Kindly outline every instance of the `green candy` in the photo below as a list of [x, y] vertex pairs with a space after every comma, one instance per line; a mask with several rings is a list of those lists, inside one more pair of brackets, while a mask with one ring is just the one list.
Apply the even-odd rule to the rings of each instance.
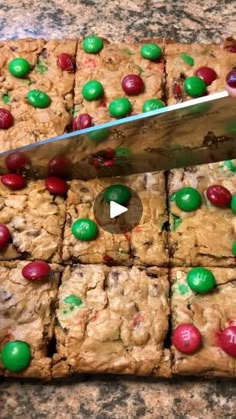
[[10, 371], [16, 372], [21, 371], [27, 367], [30, 363], [31, 359], [31, 351], [29, 346], [26, 342], [17, 340], [16, 341], [12, 341], [5, 344], [2, 349], [1, 356], [1, 360], [5, 368], [9, 370]]
[[177, 229], [181, 224], [183, 220], [182, 219], [182, 218], [173, 214], [171, 214], [172, 218], [171, 230], [174, 231], [178, 230]]
[[141, 54], [143, 58], [151, 60], [155, 60], [159, 59], [162, 55], [162, 49], [157, 44], [153, 43], [146, 43], [148, 44], [144, 44], [141, 48]]
[[64, 299], [64, 302], [68, 304], [72, 304], [76, 306], [81, 306], [83, 304], [81, 299], [75, 295], [72, 294], [68, 296]]
[[51, 101], [50, 97], [44, 92], [40, 90], [34, 89], [36, 90], [30, 90], [27, 95], [28, 102], [34, 107], [37, 108], [46, 108], [50, 105]]
[[87, 218], [82, 218], [75, 221], [72, 226], [72, 234], [78, 239], [82, 241], [88, 241], [93, 240], [97, 237], [98, 233], [98, 228], [95, 222]]
[[103, 94], [103, 88], [102, 84], [98, 81], [94, 80], [91, 80], [84, 85], [82, 89], [82, 97], [89, 101], [96, 100], [102, 96]]
[[176, 192], [175, 199], [176, 205], [182, 210], [186, 212], [190, 212], [195, 210], [199, 208], [200, 206], [202, 201], [200, 193], [195, 189], [191, 187], [184, 187]]
[[236, 256], [236, 241], [234, 241], [232, 246], [232, 250], [233, 256]]
[[190, 66], [194, 66], [194, 59], [189, 55], [185, 53], [181, 53], [183, 54], [180, 54], [180, 56], [183, 60], [184, 61]]
[[126, 98], [121, 97], [123, 98], [118, 98], [111, 102], [109, 106], [109, 112], [112, 117], [118, 118], [125, 117], [131, 110], [131, 105], [130, 101]]
[[92, 54], [95, 54], [99, 52], [103, 49], [104, 43], [103, 45], [103, 41], [100, 37], [93, 35], [86, 37], [83, 42], [82, 46], [85, 52]]
[[231, 204], [230, 202], [231, 209], [234, 215], [235, 213], [236, 215], [236, 194], [233, 194], [231, 198]]
[[9, 103], [10, 99], [10, 97], [8, 93], [2, 95], [2, 99], [5, 104]]
[[216, 283], [215, 278], [212, 272], [209, 270], [205, 268], [201, 267], [195, 267], [190, 270], [187, 275], [187, 282], [189, 287], [194, 291], [200, 293], [206, 293], [210, 291], [214, 288]]
[[156, 99], [150, 99], [146, 101], [145, 101], [143, 105], [142, 111], [145, 113], [145, 112], [149, 112], [155, 110], [160, 109], [166, 106], [165, 105], [162, 100]]
[[106, 140], [109, 136], [109, 130], [105, 128], [87, 134], [90, 140], [94, 141], [95, 142], [100, 142]]
[[131, 196], [131, 192], [130, 192], [129, 188], [124, 185], [118, 184], [114, 185], [112, 185], [106, 188], [104, 192], [104, 197], [106, 201], [106, 202], [111, 203], [109, 202], [113, 201], [121, 205], [126, 204], [129, 200]]
[[131, 155], [131, 153], [129, 149], [125, 147], [120, 147], [116, 149], [115, 148], [115, 152], [116, 158], [123, 158], [128, 159]]
[[14, 77], [21, 78], [26, 76], [30, 71], [30, 65], [28, 61], [26, 59], [22, 58], [15, 58], [10, 62], [8, 67], [9, 71]]
[[234, 173], [236, 172], [236, 168], [232, 160], [227, 160], [223, 162], [222, 167], [226, 167], [229, 171]]
[[207, 87], [204, 81], [199, 77], [195, 76], [191, 76], [191, 77], [186, 78], [184, 82], [184, 89], [187, 94], [192, 97], [195, 98], [202, 96], [206, 91]]

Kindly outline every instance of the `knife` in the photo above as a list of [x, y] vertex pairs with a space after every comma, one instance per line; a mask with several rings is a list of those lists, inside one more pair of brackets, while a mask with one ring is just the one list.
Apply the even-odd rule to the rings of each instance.
[[0, 154], [0, 175], [9, 172], [6, 162], [17, 157], [22, 156], [28, 163], [24, 169], [25, 174], [30, 178], [44, 178], [50, 175], [62, 175], [68, 178], [84, 179], [135, 174], [208, 163], [236, 158], [236, 100], [223, 91], [200, 98], [169, 106], [153, 111], [133, 116], [66, 134], [12, 150]]

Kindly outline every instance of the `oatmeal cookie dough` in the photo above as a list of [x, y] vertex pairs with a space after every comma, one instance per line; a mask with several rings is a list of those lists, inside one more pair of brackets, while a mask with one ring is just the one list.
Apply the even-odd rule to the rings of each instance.
[[[165, 49], [167, 84], [167, 96], [169, 105], [191, 99], [197, 95], [202, 96], [208, 93], [212, 93], [225, 90], [225, 80], [228, 73], [235, 65], [235, 53], [234, 49], [236, 44], [236, 39], [230, 38], [219, 44], [181, 44], [170, 41], [166, 43]], [[193, 76], [197, 76], [203, 79], [206, 83], [206, 90], [200, 94], [201, 86], [202, 85], [192, 80], [187, 84], [191, 87], [185, 88], [186, 79]], [[192, 95], [195, 91], [195, 96]]]
[[0, 360], [0, 375], [11, 376], [49, 379], [51, 374], [50, 343], [54, 333], [55, 305], [61, 269], [58, 265], [54, 264], [50, 265], [51, 271], [47, 277], [43, 280], [37, 281], [30, 281], [24, 278], [22, 274], [22, 269], [29, 263], [25, 261], [16, 261], [14, 262], [0, 262], [0, 353], [6, 343], [13, 341], [22, 341], [27, 343], [30, 347], [32, 359], [28, 367], [22, 371], [14, 373], [6, 369]]
[[[109, 106], [111, 102], [118, 98], [128, 98], [131, 103], [132, 109], [127, 114], [132, 114], [141, 113], [145, 102], [150, 99], [158, 99], [163, 100], [164, 96], [164, 39], [154, 39], [147, 42], [156, 43], [162, 49], [163, 55], [156, 60], [152, 60], [142, 57], [141, 52], [141, 47], [145, 42], [132, 44], [122, 43], [111, 43], [103, 39], [103, 47], [98, 53], [88, 53], [83, 48], [83, 41], [78, 43], [76, 60], [77, 68], [75, 79], [75, 91], [74, 110], [76, 115], [85, 113], [90, 115], [94, 125], [112, 120], [115, 118], [109, 114]], [[133, 75], [140, 76], [144, 84], [144, 86], [140, 93], [132, 95], [126, 93], [122, 87], [122, 79], [128, 75]], [[99, 81], [103, 87], [103, 94], [95, 100], [88, 100], [83, 97], [82, 91], [85, 84], [92, 80]]]
[[[192, 268], [175, 268], [171, 270], [171, 278], [172, 284], [171, 293], [172, 331], [174, 337], [174, 332], [178, 326], [187, 324], [196, 327], [201, 334], [202, 342], [198, 350], [191, 354], [187, 354], [183, 353], [172, 344], [173, 366], [173, 373], [183, 375], [228, 376], [236, 377], [236, 332], [236, 311], [235, 307], [236, 289], [236, 270], [229, 268], [215, 268], [208, 267], [207, 269], [215, 276], [215, 287], [210, 291], [205, 294], [197, 293], [191, 289], [187, 282], [187, 276]], [[185, 327], [182, 336], [178, 336], [178, 342], [185, 341], [185, 352], [187, 346], [192, 347], [194, 343]], [[235, 356], [230, 356], [224, 349], [226, 346], [232, 355], [233, 347], [235, 351]], [[200, 281], [203, 277], [198, 277], [198, 287]], [[228, 336], [226, 336], [226, 330], [228, 330]]]
[[[220, 185], [226, 187], [233, 195], [236, 191], [235, 161], [230, 161], [207, 165], [202, 165], [189, 168], [173, 170], [170, 172], [168, 181], [169, 195], [170, 227], [169, 241], [171, 264], [175, 266], [196, 266], [196, 265], [225, 267], [235, 265], [235, 257], [232, 250], [233, 244], [236, 239], [236, 224], [235, 215], [228, 204], [226, 207], [220, 207], [212, 204], [207, 197], [206, 192], [208, 187], [215, 185]], [[175, 193], [185, 187], [192, 187], [200, 193], [201, 197], [201, 204], [198, 208], [188, 212], [182, 210], [177, 206]]]
[[46, 189], [44, 180], [30, 181], [24, 189], [17, 191], [9, 190], [0, 181], [0, 223], [6, 225], [10, 231], [11, 237], [8, 245], [0, 248], [0, 260], [5, 260], [22, 259], [29, 260], [42, 259], [46, 261], [57, 262], [61, 261], [62, 234], [65, 218], [65, 198], [50, 194]]
[[[14, 119], [13, 125], [6, 129], [0, 129], [0, 150], [4, 151], [65, 133], [70, 123], [70, 112], [73, 107], [74, 72], [70, 73], [59, 68], [57, 61], [59, 56], [62, 52], [75, 56], [77, 42], [74, 40], [53, 40], [47, 41], [40, 39], [29, 39], [0, 42], [0, 65], [1, 69], [0, 78], [0, 107], [10, 111]], [[49, 97], [51, 102], [49, 106], [42, 108], [35, 107], [29, 104], [27, 97], [28, 92], [35, 89], [46, 93]], [[12, 60], [19, 57], [27, 60], [30, 65], [30, 71], [23, 77], [16, 77], [10, 73], [8, 66]]]
[[[138, 264], [162, 266], [166, 266], [168, 262], [167, 239], [167, 233], [165, 230], [167, 219], [167, 215], [165, 189], [165, 182], [164, 173], [156, 173], [119, 178], [99, 179], [85, 181], [73, 180], [68, 192], [65, 229], [63, 243], [63, 261], [67, 263], [75, 262], [90, 263], [124, 264], [129, 265], [133, 263]], [[94, 221], [94, 215], [93, 210], [94, 202], [99, 193], [112, 184], [123, 184], [131, 188], [138, 194], [143, 206], [143, 213], [139, 225], [130, 232], [125, 234], [112, 234], [99, 227], [98, 237], [90, 241], [81, 241], [74, 237], [71, 230], [73, 224], [77, 219], [84, 218], [88, 218]], [[127, 217], [132, 217], [132, 209], [127, 213]]]
[[104, 372], [126, 374], [170, 376], [170, 362], [169, 351], [164, 348], [164, 342], [168, 328], [168, 319], [169, 311], [168, 296], [169, 286], [166, 269], [137, 267], [128, 268], [124, 267], [115, 267], [109, 268], [103, 265], [73, 265], [65, 268], [58, 296], [56, 336], [57, 342], [57, 353], [54, 357], [52, 373], [53, 377], [58, 377], [75, 372]]

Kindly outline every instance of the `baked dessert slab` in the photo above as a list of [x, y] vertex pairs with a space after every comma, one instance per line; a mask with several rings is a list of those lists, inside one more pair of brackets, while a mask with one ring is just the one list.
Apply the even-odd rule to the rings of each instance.
[[[207, 187], [214, 185], [221, 185], [228, 189], [232, 194], [236, 191], [236, 179], [234, 169], [234, 161], [226, 161], [226, 162], [207, 165], [203, 165], [182, 169], [172, 170], [169, 175], [168, 184], [169, 191], [170, 231], [169, 235], [170, 257], [171, 264], [175, 266], [197, 266], [195, 265], [223, 267], [235, 265], [235, 258], [232, 251], [233, 243], [235, 239], [235, 216], [229, 206], [224, 208], [214, 206], [207, 198], [206, 193]], [[194, 187], [201, 195], [202, 201], [201, 205], [198, 209], [188, 212], [181, 210], [176, 204], [174, 195], [177, 191], [186, 186]]]
[[[73, 107], [74, 72], [63, 71], [57, 64], [58, 57], [62, 52], [70, 55], [75, 56], [77, 40], [54, 40], [46, 41], [42, 39], [27, 39], [0, 42], [0, 65], [1, 69], [0, 84], [0, 107], [10, 111], [14, 119], [13, 125], [8, 128], [0, 130], [0, 150], [4, 151], [29, 144], [39, 140], [45, 139], [65, 133], [70, 123], [71, 118], [70, 114]], [[29, 73], [24, 77], [19, 78], [12, 75], [9, 71], [8, 67], [10, 62], [14, 59], [19, 57], [27, 59], [31, 68]], [[51, 101], [50, 106], [43, 108], [36, 108], [29, 104], [27, 98], [28, 91], [37, 89], [49, 95]]]
[[[228, 73], [235, 65], [235, 57], [234, 48], [236, 44], [236, 40], [232, 38], [228, 38], [226, 41], [219, 44], [184, 44], [167, 41], [165, 47], [166, 70], [167, 78], [167, 96], [169, 105], [184, 101], [192, 98], [184, 88], [184, 82], [186, 78], [194, 76], [199, 69], [203, 67], [208, 67], [215, 71], [216, 77], [207, 87], [207, 93], [213, 93], [219, 91], [223, 91], [225, 88], [225, 79]], [[208, 77], [205, 71], [205, 77], [207, 77], [210, 83], [212, 76], [208, 73]]]
[[24, 189], [17, 191], [10, 190], [0, 182], [0, 223], [7, 226], [11, 234], [11, 239], [8, 245], [0, 249], [0, 260], [6, 261], [7, 260], [21, 259], [30, 260], [41, 259], [46, 261], [61, 262], [62, 232], [65, 219], [65, 199], [60, 196], [51, 195], [47, 190], [45, 186], [45, 181], [40, 180], [36, 181], [30, 181]]
[[48, 277], [40, 281], [29, 281], [23, 277], [22, 270], [28, 262], [24, 261], [16, 261], [12, 262], [0, 262], [0, 351], [7, 342], [18, 340], [25, 342], [30, 346], [32, 358], [29, 366], [21, 372], [14, 373], [6, 369], [0, 360], [0, 375], [11, 376], [49, 379], [51, 374], [51, 360], [49, 350], [50, 342], [53, 336], [54, 328], [55, 312], [54, 308], [56, 300], [58, 286], [60, 277], [61, 267], [55, 264], [50, 265], [51, 271]]
[[[87, 53], [83, 48], [83, 43], [79, 40], [77, 50], [76, 63], [77, 69], [75, 79], [75, 95], [74, 100], [75, 110], [75, 114], [89, 114], [92, 118], [93, 125], [109, 121], [115, 118], [110, 116], [108, 108], [110, 103], [114, 100], [120, 97], [127, 97], [130, 101], [132, 105], [131, 114], [141, 113], [145, 101], [151, 99], [164, 99], [164, 39], [154, 39], [148, 41], [159, 45], [163, 51], [163, 55], [160, 59], [151, 61], [142, 57], [140, 51], [142, 46], [145, 42], [132, 44], [124, 43], [111, 43], [106, 40], [103, 40], [104, 45], [101, 51], [97, 53]], [[131, 74], [137, 75], [141, 77], [144, 83], [144, 90], [140, 93], [136, 95], [127, 95], [122, 88], [121, 83], [123, 78]], [[91, 80], [97, 80], [102, 84], [104, 93], [99, 99], [90, 101], [83, 98], [82, 91], [84, 84]]]
[[[156, 173], [118, 178], [100, 179], [86, 181], [72, 180], [68, 193], [66, 213], [66, 219], [63, 243], [63, 261], [67, 263], [77, 262], [84, 263], [102, 263], [128, 265], [133, 263], [138, 264], [164, 266], [168, 265], [167, 233], [165, 230], [165, 226], [168, 219], [166, 206], [165, 183], [164, 173]], [[143, 210], [139, 225], [127, 234], [112, 234], [99, 227], [99, 233], [96, 239], [89, 241], [81, 241], [74, 237], [71, 231], [72, 224], [79, 218], [89, 218], [94, 220], [94, 214], [93, 210], [95, 199], [104, 189], [113, 184], [123, 184], [134, 190], [138, 195], [142, 202]], [[128, 211], [126, 217], [130, 217], [133, 213]], [[129, 210], [129, 202], [127, 207]]]
[[168, 328], [169, 305], [168, 300], [169, 286], [166, 269], [137, 267], [107, 267], [103, 265], [73, 265], [66, 267], [63, 274], [58, 296], [57, 321], [56, 329], [57, 351], [53, 359], [52, 377], [59, 377], [75, 372], [86, 372], [130, 374], [164, 376], [170, 376], [170, 363], [169, 350], [164, 348], [164, 342]]
[[236, 310], [235, 306], [236, 290], [236, 270], [231, 268], [216, 268], [208, 267], [215, 277], [216, 285], [212, 291], [206, 294], [200, 294], [191, 290], [186, 280], [189, 268], [178, 268], [171, 269], [171, 318], [173, 331], [178, 326], [182, 324], [191, 324], [197, 328], [202, 336], [202, 345], [196, 353], [187, 355], [183, 354], [172, 345], [173, 362], [172, 367], [173, 373], [181, 375], [203, 375], [208, 377], [213, 376], [236, 377], [236, 359], [228, 354], [221, 348], [220, 341], [220, 335], [224, 329], [236, 324]]

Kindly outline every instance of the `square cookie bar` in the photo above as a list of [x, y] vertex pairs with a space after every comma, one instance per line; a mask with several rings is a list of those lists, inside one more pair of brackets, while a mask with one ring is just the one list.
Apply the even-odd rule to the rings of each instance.
[[163, 376], [168, 377], [170, 373], [170, 363], [169, 350], [164, 348], [164, 342], [168, 328], [169, 305], [168, 300], [169, 286], [166, 269], [137, 267], [115, 267], [109, 268], [103, 265], [73, 265], [65, 268], [58, 296], [56, 336], [57, 342], [57, 354], [54, 355], [53, 376], [58, 377], [75, 372], [112, 373]]
[[[0, 353], [8, 342], [16, 341], [20, 341], [29, 345], [31, 353], [31, 362], [24, 370], [17, 372], [13, 372], [4, 367], [3, 363], [0, 360], [0, 375], [24, 377], [50, 379], [51, 358], [49, 349], [54, 330], [54, 309], [61, 268], [55, 264], [50, 265], [51, 271], [44, 280], [36, 281], [28, 281], [22, 274], [22, 269], [29, 263], [25, 261], [16, 261], [14, 262], [0, 262]], [[10, 357], [9, 353], [7, 361]], [[23, 352], [22, 357], [25, 356]]]
[[[175, 43], [170, 41], [166, 44], [165, 48], [167, 83], [167, 90], [168, 104], [172, 104], [206, 94], [206, 92], [211, 93], [224, 90], [225, 86], [225, 79], [227, 74], [235, 65], [235, 56], [236, 40], [231, 38], [220, 44], [187, 44]], [[184, 87], [186, 79], [196, 75], [204, 80], [207, 86], [207, 90], [201, 92], [202, 85], [193, 80], [189, 80], [187, 84], [187, 89]]]
[[[209, 268], [199, 268], [175, 268], [171, 270], [172, 291], [171, 302], [172, 324], [172, 340], [173, 370], [174, 374], [187, 375], [222, 376], [236, 376], [236, 309], [235, 305], [236, 297], [236, 270], [231, 268]], [[215, 287], [210, 290], [212, 284], [212, 275], [215, 280]], [[201, 289], [210, 291], [203, 294], [196, 292]]]
[[[41, 39], [30, 39], [26, 39], [0, 42], [0, 65], [1, 69], [0, 88], [0, 106], [1, 110], [0, 115], [1, 119], [0, 130], [0, 150], [4, 151], [58, 135], [63, 134], [70, 123], [70, 111], [73, 106], [74, 67], [70, 73], [58, 66], [58, 59], [61, 53], [69, 54], [74, 63], [75, 58], [76, 44], [76, 40], [55, 40], [45, 41]], [[24, 72], [26, 65], [26, 75], [15, 76], [14, 69], [17, 68]], [[14, 65], [12, 63], [16, 59], [24, 59], [28, 62]], [[10, 116], [3, 115], [5, 111], [10, 112]], [[31, 103], [28, 99], [28, 94], [31, 95]], [[44, 93], [39, 94], [39, 91]], [[27, 71], [27, 64], [29, 67]]]
[[[158, 45], [157, 59], [153, 59], [144, 58], [141, 53], [141, 49], [145, 42], [132, 44], [122, 43], [111, 43], [106, 40], [99, 39], [101, 50], [92, 54], [92, 45], [94, 42], [94, 37], [88, 37], [83, 41], [78, 43], [76, 61], [77, 69], [75, 79], [75, 96], [74, 100], [75, 108], [75, 114], [88, 114], [91, 116], [93, 125], [109, 121], [115, 118], [143, 112], [144, 103], [148, 100], [153, 99], [163, 100], [164, 96], [164, 57], [162, 53], [164, 49], [164, 40], [160, 39], [149, 41]], [[130, 102], [131, 108], [124, 110], [123, 105], [120, 107], [115, 106], [114, 114], [109, 111], [109, 104], [117, 98], [127, 98]], [[88, 86], [83, 87], [92, 80], [98, 82], [102, 85], [102, 91], [95, 100]], [[126, 85], [125, 91], [122, 85], [122, 80], [129, 75], [133, 76], [124, 82]], [[152, 105], [146, 104], [145, 110], [153, 110]], [[155, 54], [152, 49], [148, 54]], [[98, 86], [95, 86], [95, 91], [98, 91]]]
[[[227, 162], [192, 167], [183, 169], [172, 170], [169, 175], [168, 185], [169, 189], [170, 221], [170, 232], [169, 239], [171, 264], [175, 266], [196, 266], [196, 265], [225, 267], [235, 265], [235, 257], [232, 250], [234, 241], [236, 240], [236, 222], [235, 215], [231, 209], [229, 201], [225, 207], [216, 206], [208, 199], [207, 194], [208, 187], [219, 185], [225, 187], [230, 193], [234, 194], [236, 190], [235, 161], [225, 161]], [[186, 187], [194, 188], [194, 191], [191, 189], [188, 201], [193, 206], [191, 211], [183, 210], [183, 204], [179, 208], [176, 192], [180, 190], [179, 200], [185, 200], [189, 192], [183, 189]], [[201, 202], [200, 206], [197, 198], [198, 203], [195, 202], [197, 191], [201, 196]], [[219, 190], [215, 193], [219, 196]]]
[[[69, 189], [67, 201], [66, 219], [63, 244], [63, 261], [67, 263], [75, 262], [90, 263], [126, 264], [127, 265], [134, 263], [148, 265], [164, 266], [168, 264], [167, 233], [165, 229], [167, 218], [165, 187], [165, 182], [164, 173], [156, 173], [119, 178], [97, 179], [86, 181], [73, 180]], [[137, 193], [142, 203], [143, 210], [139, 224], [130, 232], [123, 234], [113, 234], [99, 226], [102, 220], [98, 220], [98, 233], [97, 237], [89, 241], [82, 241], [76, 238], [72, 233], [72, 225], [77, 219], [84, 218], [95, 220], [94, 211], [94, 203], [99, 194], [107, 187], [116, 184], [120, 184], [128, 186]], [[131, 224], [135, 213], [135, 208], [131, 208], [133, 204], [132, 197], [127, 205], [128, 210], [126, 214], [126, 218]], [[99, 218], [104, 218], [102, 205]]]
[[59, 196], [51, 195], [46, 188], [44, 180], [30, 181], [24, 189], [16, 191], [10, 190], [0, 183], [0, 224], [4, 224], [10, 231], [11, 237], [7, 245], [0, 248], [0, 260], [24, 259], [29, 260], [41, 259], [46, 261], [61, 262], [62, 232], [65, 219], [65, 199]]

